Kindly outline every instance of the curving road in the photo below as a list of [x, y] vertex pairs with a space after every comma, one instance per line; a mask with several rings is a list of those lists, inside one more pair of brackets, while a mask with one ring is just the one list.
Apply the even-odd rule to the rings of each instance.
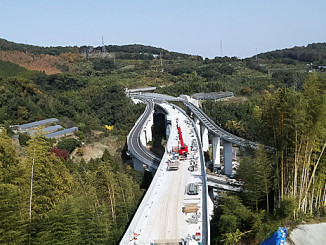
[[135, 124], [135, 125], [130, 132], [127, 138], [127, 142], [129, 153], [130, 151], [131, 156], [136, 158], [148, 166], [156, 170], [157, 169], [159, 164], [160, 164], [161, 158], [160, 158], [146, 148], [146, 146], [143, 146], [140, 141], [140, 135], [146, 123], [154, 109], [154, 102], [151, 101], [147, 99], [142, 99], [142, 103], [143, 102], [146, 104], [146, 108], [144, 112]]
[[[185, 105], [205, 126], [211, 134], [217, 136], [221, 137], [225, 141], [233, 143], [240, 146], [247, 147], [255, 149], [258, 149], [258, 143], [250, 141], [232, 134], [226, 131], [220, 127], [216, 125], [214, 121], [205, 114], [201, 109], [189, 102], [185, 101], [183, 101]], [[275, 148], [269, 146], [265, 146], [266, 150], [270, 152], [274, 152]]]
[[[199, 151], [193, 153], [193, 159], [197, 159], [200, 168], [192, 172], [189, 171], [190, 159], [184, 161], [179, 167], [178, 171], [169, 171], [166, 164], [173, 158], [172, 154], [166, 151], [149, 188], [126, 232], [120, 243], [122, 245], [130, 245], [137, 241], [138, 244], [148, 244], [154, 240], [157, 242], [168, 242], [172, 244], [177, 241], [180, 242], [181, 238], [185, 238], [189, 235], [201, 234], [201, 238], [202, 244], [209, 244], [209, 223], [207, 203], [207, 189], [205, 163], [200, 144], [199, 145]], [[197, 138], [197, 142], [199, 142], [199, 135], [193, 122], [181, 108], [168, 104], [164, 104], [163, 109], [165, 107], [172, 120], [173, 129], [168, 140], [167, 147], [169, 149], [178, 144], [178, 133], [176, 129], [176, 122], [179, 118], [179, 125], [183, 128], [184, 139], [189, 145], [193, 138]], [[141, 159], [146, 165], [146, 161], [152, 164], [156, 157], [142, 146], [139, 137], [142, 132], [143, 128], [146, 124], [154, 105], [153, 101], [141, 99], [146, 103], [146, 108], [143, 114], [136, 123], [128, 138], [128, 145], [130, 153], [139, 160]], [[182, 209], [187, 203], [190, 204], [196, 203], [200, 209], [195, 224], [189, 221], [194, 214], [183, 213]], [[198, 197], [190, 196], [185, 192], [185, 188], [190, 183], [197, 183], [199, 187]]]
[[207, 116], [201, 109], [188, 102], [184, 101], [185, 106], [191, 110], [196, 117], [201, 121], [212, 135], [218, 136], [222, 138], [222, 139], [240, 146], [248, 147], [256, 149], [258, 148], [258, 144], [255, 142], [249, 141], [242, 138], [234, 135], [226, 131], [220, 127], [216, 125], [214, 121]]
[[[150, 93], [148, 94], [142, 94], [141, 97], [143, 99], [148, 99], [160, 101], [182, 101], [187, 108], [195, 115], [208, 130], [210, 134], [221, 137], [224, 140], [228, 142], [233, 143], [240, 146], [256, 149], [258, 148], [258, 143], [250, 141], [232, 134], [226, 131], [220, 127], [216, 125], [214, 121], [205, 114], [201, 109], [189, 102], [184, 99], [166, 95], [160, 94]], [[266, 146], [266, 148], [269, 152], [273, 152], [276, 150], [272, 147]]]

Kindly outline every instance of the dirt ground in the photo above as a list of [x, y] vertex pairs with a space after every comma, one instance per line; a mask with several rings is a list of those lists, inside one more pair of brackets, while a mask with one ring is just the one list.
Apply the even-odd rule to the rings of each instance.
[[[87, 163], [90, 159], [101, 158], [105, 149], [108, 149], [111, 155], [114, 156], [115, 160], [122, 162], [121, 155], [121, 153], [125, 144], [123, 140], [116, 136], [109, 136], [92, 143], [86, 144], [85, 145], [81, 147], [77, 147], [71, 155], [71, 159], [75, 162], [78, 162], [83, 158]], [[82, 154], [78, 153], [82, 152]], [[95, 134], [97, 133], [96, 131]]]

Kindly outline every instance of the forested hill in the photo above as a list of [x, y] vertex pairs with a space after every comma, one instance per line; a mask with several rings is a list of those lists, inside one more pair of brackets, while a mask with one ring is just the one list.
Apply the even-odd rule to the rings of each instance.
[[[237, 174], [246, 184], [246, 191], [239, 196], [224, 196], [216, 207], [211, 224], [211, 244], [233, 244], [240, 241], [244, 244], [259, 244], [266, 235], [280, 226], [300, 223], [313, 217], [325, 219], [326, 177], [326, 73], [321, 69], [308, 70], [307, 62], [325, 59], [326, 44], [312, 44], [305, 47], [274, 51], [259, 55], [258, 62], [255, 57], [242, 60], [234, 57], [217, 57], [210, 59], [170, 52], [164, 49], [140, 45], [105, 46], [106, 52], [102, 52], [102, 47], [51, 47], [47, 48], [10, 42], [0, 39], [0, 127], [4, 128], [0, 133], [0, 244], [117, 244], [135, 211], [144, 191], [139, 188], [147, 183], [141, 174], [133, 171], [129, 165], [131, 161], [125, 153], [126, 136], [144, 110], [144, 104], [135, 104], [125, 95], [124, 88], [156, 87], [156, 93], [174, 95], [226, 91], [234, 92], [235, 97], [222, 101], [201, 101], [202, 109], [221, 127], [241, 137], [275, 147], [278, 154], [268, 155], [262, 147], [254, 153], [243, 152]], [[19, 140], [12, 140], [12, 126], [53, 117], [60, 119], [60, 124], [66, 128], [78, 126], [78, 133], [72, 138], [49, 140], [40, 135], [20, 134]], [[34, 163], [34, 173], [31, 215], [29, 217], [31, 170]], [[104, 125], [114, 126], [109, 132]]]
[[[156, 47], [148, 46], [137, 44], [131, 44], [129, 45], [105, 45], [106, 52], [118, 53], [118, 58], [125, 58], [148, 59], [149, 56], [151, 60], [157, 55], [161, 54], [163, 58], [167, 59], [180, 58], [186, 58], [191, 56], [191, 55], [175, 52], [171, 52], [165, 49]], [[87, 52], [91, 53], [96, 52], [102, 52], [102, 46], [92, 47], [94, 46], [87, 46], [85, 45], [80, 47], [74, 46], [69, 46], [63, 47], [59, 46], [53, 47], [43, 47], [32, 45], [17, 43], [5, 40], [0, 38], [0, 51], [16, 51], [27, 52], [38, 55], [42, 54], [53, 55], [57, 56], [58, 55], [66, 53], [83, 53]], [[130, 56], [130, 54], [138, 54], [138, 56]], [[125, 53], [128, 55], [121, 55], [121, 53]], [[144, 56], [139, 55], [139, 54], [147, 54]]]
[[325, 64], [326, 62], [326, 44], [325, 42], [323, 43], [313, 43], [306, 46], [299, 47], [297, 46], [292, 48], [282, 49], [259, 54], [258, 57], [262, 59], [286, 59], [295, 60], [301, 62], [317, 63], [321, 64]]
[[59, 55], [65, 53], [77, 53], [79, 50], [77, 46], [71, 47], [72, 46], [64, 47], [43, 47], [18, 43], [13, 42], [0, 38], [0, 50], [5, 51], [18, 51], [27, 52], [35, 54], [40, 54]]

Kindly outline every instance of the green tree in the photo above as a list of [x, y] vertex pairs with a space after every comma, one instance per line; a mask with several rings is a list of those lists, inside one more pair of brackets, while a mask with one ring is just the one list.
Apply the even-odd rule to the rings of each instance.
[[32, 205], [32, 218], [41, 218], [45, 216], [47, 211], [51, 210], [60, 201], [65, 199], [71, 188], [72, 184], [72, 177], [65, 166], [62, 160], [49, 152], [51, 148], [51, 146], [43, 136], [35, 136], [28, 142], [27, 153], [28, 151], [26, 166], [26, 178], [28, 184], [31, 179], [30, 171], [33, 169], [33, 177], [32, 184], [33, 182]]
[[26, 238], [27, 233], [26, 232], [23, 220], [22, 220], [20, 207], [20, 192], [18, 187], [14, 185], [10, 184], [0, 184], [0, 211], [1, 209], [0, 216], [0, 244], [23, 244]]
[[23, 133], [25, 134], [19, 134], [19, 142], [21, 146], [27, 146], [28, 139], [29, 141], [31, 138], [29, 134]]
[[6, 134], [6, 130], [4, 129], [3, 128], [1, 132], [0, 130], [0, 183], [17, 183], [17, 179], [15, 179], [19, 176], [18, 161], [17, 154], [15, 149], [13, 145], [12, 139]]
[[243, 235], [239, 236], [237, 229], [242, 233], [251, 230], [253, 227], [255, 219], [255, 215], [251, 211], [251, 210], [244, 206], [238, 196], [228, 196], [224, 195], [221, 201], [218, 206], [214, 211], [213, 217], [211, 221], [211, 239], [214, 244], [218, 244], [224, 238], [226, 238], [230, 241], [234, 239], [238, 239]]
[[72, 198], [68, 198], [68, 199], [58, 205], [52, 210], [48, 213], [46, 218], [36, 224], [40, 228], [36, 235], [35, 242], [41, 244], [81, 244], [80, 233], [79, 234], [78, 224], [77, 211]]
[[265, 200], [266, 204], [267, 211], [269, 211], [269, 194], [273, 186], [273, 171], [272, 163], [269, 158], [263, 146], [259, 145], [254, 157], [245, 157], [241, 159], [239, 168], [238, 173], [242, 178], [246, 185], [245, 187], [247, 191], [245, 195], [249, 198], [250, 203], [255, 204], [257, 213], [258, 211], [258, 205], [261, 200]]
[[62, 140], [58, 143], [57, 148], [61, 149], [66, 150], [69, 154], [73, 152], [73, 151], [76, 147], [79, 144], [77, 139], [71, 138], [67, 138]]

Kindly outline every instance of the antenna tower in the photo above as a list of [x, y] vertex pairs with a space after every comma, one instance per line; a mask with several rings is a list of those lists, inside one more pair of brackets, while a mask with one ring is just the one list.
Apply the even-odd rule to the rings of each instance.
[[106, 52], [105, 48], [103, 34], [102, 36], [102, 56], [104, 57]]

